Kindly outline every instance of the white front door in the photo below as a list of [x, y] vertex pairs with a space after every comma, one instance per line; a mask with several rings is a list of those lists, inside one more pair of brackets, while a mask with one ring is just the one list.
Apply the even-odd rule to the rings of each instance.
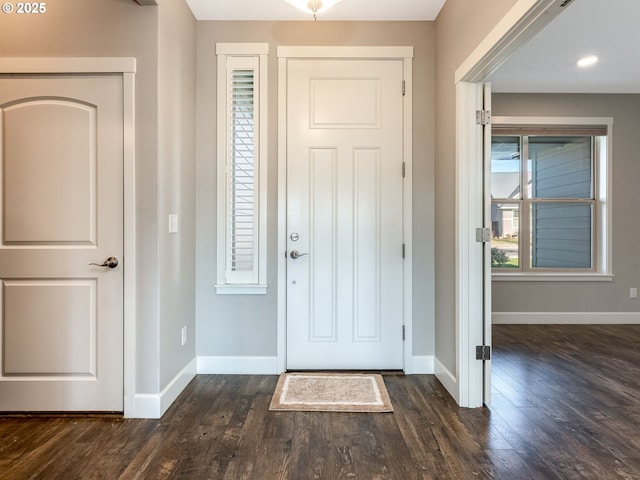
[[402, 95], [403, 65], [401, 60], [291, 59], [287, 70], [287, 369], [403, 369], [403, 99]]
[[[123, 411], [123, 80], [121, 75], [87, 76], [20, 76], [0, 75], [0, 217], [0, 284], [1, 288], [0, 329], [0, 411]], [[118, 258], [120, 264], [114, 268], [89, 264], [102, 264], [110, 257]]]

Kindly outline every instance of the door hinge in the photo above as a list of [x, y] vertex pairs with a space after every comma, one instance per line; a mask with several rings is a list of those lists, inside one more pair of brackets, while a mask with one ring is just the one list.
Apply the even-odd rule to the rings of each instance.
[[402, 256], [403, 260], [405, 258], [406, 250], [406, 244], [403, 243], [402, 246]]
[[476, 228], [476, 242], [479, 243], [486, 243], [491, 241], [491, 236], [490, 238], [491, 233], [489, 228], [483, 227], [479, 227], [481, 228]]
[[406, 82], [404, 79], [402, 82], [402, 95], [405, 96], [406, 94]]
[[402, 327], [402, 340], [405, 341], [406, 337], [406, 329], [404, 324]]
[[476, 359], [485, 361], [486, 360], [490, 360], [491, 358], [491, 346], [481, 345], [483, 346], [476, 346]]
[[476, 124], [479, 125], [489, 125], [491, 122], [491, 114], [490, 110], [477, 110], [476, 113]]
[[402, 164], [402, 177], [404, 178], [406, 175], [406, 164], [404, 161]]

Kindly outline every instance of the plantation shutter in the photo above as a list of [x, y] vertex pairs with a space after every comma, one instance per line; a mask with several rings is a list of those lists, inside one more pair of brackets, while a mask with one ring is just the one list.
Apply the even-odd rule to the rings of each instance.
[[239, 43], [235, 44], [217, 43], [216, 48], [217, 60], [217, 190], [216, 194], [217, 210], [217, 253], [216, 294], [267, 294], [267, 163], [268, 141], [267, 137], [268, 83], [268, 44]]
[[258, 90], [257, 62], [255, 58], [229, 57], [228, 75], [227, 124], [228, 128], [227, 149], [227, 206], [228, 210], [226, 248], [226, 283], [256, 283], [258, 279], [258, 202], [256, 156], [258, 146], [257, 123], [259, 116], [256, 94]]

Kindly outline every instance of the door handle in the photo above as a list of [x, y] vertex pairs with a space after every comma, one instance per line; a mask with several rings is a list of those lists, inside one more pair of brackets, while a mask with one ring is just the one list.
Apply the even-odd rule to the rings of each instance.
[[300, 253], [300, 252], [296, 250], [292, 250], [290, 253], [290, 256], [292, 259], [296, 259], [300, 257], [308, 255], [308, 253]]
[[112, 269], [118, 266], [119, 262], [117, 258], [115, 257], [109, 257], [101, 264], [95, 263], [91, 263], [88, 265], [93, 265], [103, 267], [107, 267]]

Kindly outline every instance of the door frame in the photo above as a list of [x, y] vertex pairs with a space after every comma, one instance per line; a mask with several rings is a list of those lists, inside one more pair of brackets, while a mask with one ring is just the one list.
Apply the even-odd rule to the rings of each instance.
[[123, 397], [124, 417], [134, 417], [134, 398], [136, 387], [135, 373], [136, 369], [136, 346], [135, 342], [136, 322], [136, 294], [135, 205], [135, 85], [136, 59], [131, 57], [42, 57], [24, 58], [0, 58], [0, 74], [122, 74], [123, 88], [123, 172], [124, 202], [123, 221], [124, 233], [123, 244], [124, 258], [122, 263], [124, 286], [123, 297], [124, 303], [123, 320], [124, 324], [123, 339], [124, 354], [123, 363], [124, 374]]
[[519, 0], [498, 23], [458, 68], [455, 73], [456, 97], [456, 248], [456, 292], [455, 296], [456, 324], [456, 373], [454, 378], [449, 372], [436, 372], [437, 376], [461, 407], [481, 407], [484, 402], [484, 391], [491, 379], [483, 379], [483, 365], [475, 357], [475, 347], [483, 344], [483, 321], [491, 322], [480, 313], [491, 300], [490, 272], [485, 280], [483, 274], [484, 252], [475, 241], [475, 229], [483, 226], [483, 217], [472, 209], [489, 201], [483, 194], [483, 147], [474, 121], [482, 92], [482, 85], [510, 56], [563, 11], [564, 0]]
[[352, 47], [338, 46], [281, 46], [277, 48], [278, 64], [278, 199], [277, 286], [277, 368], [279, 373], [286, 371], [287, 282], [286, 269], [287, 187], [287, 69], [288, 61], [292, 59], [338, 59], [401, 60], [403, 64], [403, 72], [405, 83], [405, 91], [403, 111], [403, 153], [406, 166], [403, 190], [403, 239], [405, 246], [405, 257], [403, 263], [403, 324], [405, 328], [405, 339], [403, 343], [403, 369], [406, 374], [413, 373], [412, 325], [412, 213], [412, 123], [413, 87], [412, 83], [413, 47], [356, 46]]

